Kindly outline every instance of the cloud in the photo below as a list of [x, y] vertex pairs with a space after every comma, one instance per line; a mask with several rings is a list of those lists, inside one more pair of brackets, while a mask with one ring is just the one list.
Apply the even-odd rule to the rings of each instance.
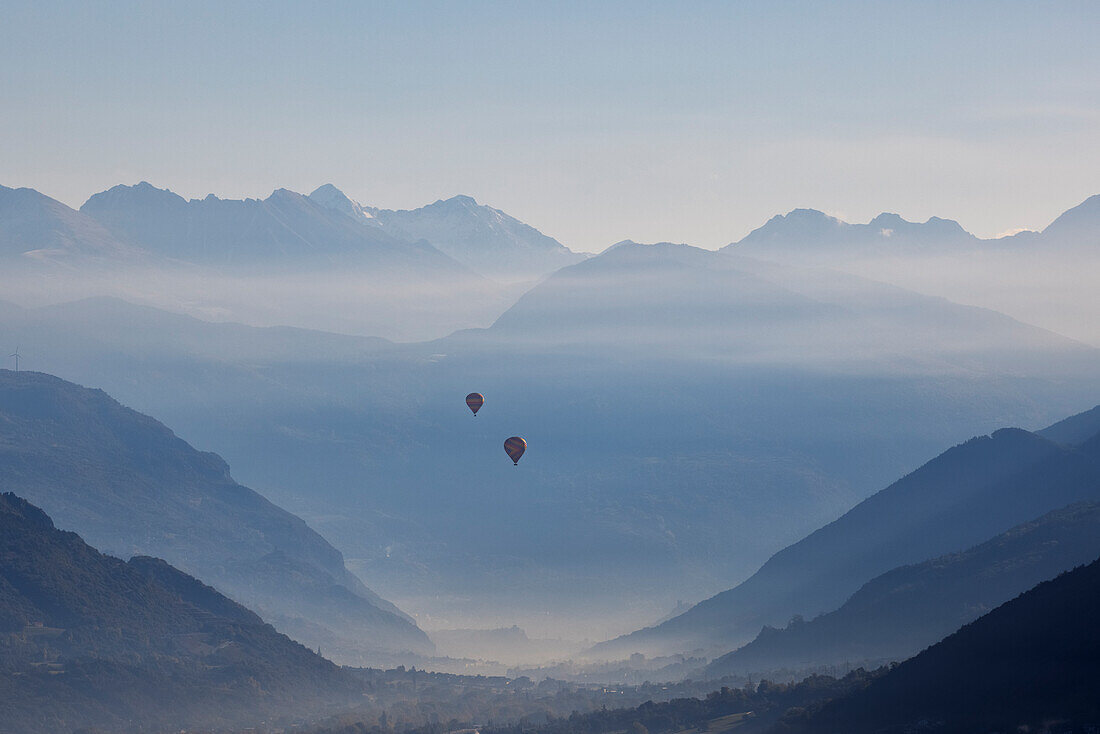
[[993, 235], [993, 239], [998, 239], [1011, 236], [1028, 231], [1034, 231], [1029, 228], [1023, 227], [1012, 228]]

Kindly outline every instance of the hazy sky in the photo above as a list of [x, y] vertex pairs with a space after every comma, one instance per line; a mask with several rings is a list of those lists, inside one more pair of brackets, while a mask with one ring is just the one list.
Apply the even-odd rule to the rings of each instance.
[[713, 248], [739, 238], [774, 214], [806, 205], [861, 222], [886, 209], [920, 221], [932, 215], [954, 218], [979, 235], [1041, 226], [1100, 187], [1100, 2], [949, 2], [395, 3], [1, 2], [0, 16], [0, 185], [33, 187], [75, 206], [100, 189], [144, 179], [187, 196], [265, 196], [278, 186], [306, 192], [329, 181], [365, 204], [407, 209], [461, 192], [509, 212], [576, 249], [598, 250], [617, 240], [675, 240]]

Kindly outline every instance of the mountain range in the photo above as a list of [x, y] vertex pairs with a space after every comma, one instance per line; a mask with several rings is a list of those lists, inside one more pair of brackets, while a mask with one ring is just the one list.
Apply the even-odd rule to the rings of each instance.
[[989, 308], [1095, 345], [1100, 345], [1100, 302], [1092, 296], [1100, 276], [1100, 194], [1062, 213], [1041, 231], [1023, 231], [991, 239], [979, 239], [951, 220], [933, 217], [922, 223], [906, 221], [896, 214], [881, 214], [865, 224], [851, 224], [813, 209], [797, 209], [774, 218], [722, 251], [802, 266], [815, 266], [833, 268], [959, 302]]
[[149, 555], [164, 558], [255, 610], [282, 631], [313, 647], [321, 646], [347, 662], [385, 661], [398, 654], [431, 654], [433, 645], [408, 616], [373, 592], [345, 568], [342, 555], [302, 521], [231, 478], [227, 464], [215, 454], [196, 451], [157, 421], [124, 407], [99, 390], [89, 390], [43, 373], [0, 371], [0, 487], [18, 493], [50, 512], [61, 526], [73, 530], [105, 552], [122, 557]]
[[[596, 646], [588, 654], [597, 657], [622, 658], [634, 652], [661, 654], [698, 649], [737, 648], [755, 637], [762, 627], [782, 625], [797, 615], [812, 617], [836, 609], [869, 580], [897, 567], [964, 550], [1014, 526], [1074, 502], [1100, 500], [1100, 412], [1100, 407], [1048, 429], [1064, 440], [1068, 436], [1067, 425], [1090, 425], [1096, 431], [1081, 444], [1064, 444], [1021, 429], [1003, 429], [956, 446], [852, 508], [841, 517], [774, 555], [746, 581], [706, 600], [669, 621]], [[853, 597], [854, 607], [835, 617], [841, 621], [869, 599]], [[914, 642], [895, 639], [899, 650]], [[891, 584], [893, 577], [879, 583]]]
[[1100, 243], [1100, 195], [1095, 195], [1060, 215], [1041, 231], [1024, 230], [990, 239], [982, 239], [968, 232], [955, 220], [932, 217], [923, 222], [910, 222], [895, 213], [881, 213], [865, 224], [849, 223], [814, 209], [795, 209], [784, 215], [775, 216], [740, 240], [729, 244], [725, 249], [752, 256], [785, 258], [797, 255], [800, 262], [834, 261], [873, 255], [897, 257], [903, 255], [932, 255], [964, 250], [993, 249], [1003, 250], [1023, 246], [1034, 249], [1057, 247], [1077, 248], [1084, 252], [1095, 249]]
[[341, 215], [306, 196], [284, 189], [275, 190], [267, 199], [224, 200], [212, 195], [199, 199], [187, 200], [174, 193], [143, 182], [133, 186], [120, 185], [92, 196], [78, 210], [132, 247], [181, 262], [214, 267], [221, 271], [254, 273], [303, 269], [321, 272], [336, 267], [362, 268], [391, 277], [396, 276], [440, 274], [445, 277], [473, 277], [463, 266], [423, 241], [411, 242], [399, 239], [375, 227], [365, 227], [351, 217]]
[[98, 552], [74, 533], [57, 530], [45, 512], [11, 493], [0, 494], [0, 698], [3, 702], [0, 731], [10, 734], [50, 733], [100, 727], [126, 731], [241, 726], [261, 720], [296, 720], [355, 702], [363, 686], [327, 660], [275, 631], [255, 614], [160, 559], [138, 556], [126, 562]]
[[813, 209], [796, 209], [784, 215], [777, 215], [742, 239], [726, 247], [731, 250], [754, 256], [790, 256], [797, 252], [802, 258], [817, 261], [829, 258], [888, 252], [895, 255], [907, 252], [922, 254], [979, 247], [989, 244], [964, 230], [957, 221], [933, 217], [922, 223], [908, 221], [894, 213], [881, 213], [865, 224], [852, 224]]
[[849, 663], [904, 660], [1042, 581], [1100, 557], [1100, 502], [1075, 503], [1013, 528], [973, 548], [912, 565], [902, 566], [868, 581], [839, 608], [806, 622], [800, 616], [783, 629], [765, 627], [751, 643], [710, 663], [706, 674], [713, 678], [771, 670], [808, 668]]
[[506, 214], [461, 196], [412, 211], [391, 211], [359, 206], [329, 184], [307, 196], [280, 188], [265, 199], [186, 198], [143, 182], [116, 186], [91, 197], [77, 211], [34, 190], [0, 187], [0, 256], [5, 267], [0, 281], [9, 297], [28, 305], [44, 305], [80, 297], [113, 296], [217, 320], [237, 320], [263, 325], [292, 325], [404, 339], [440, 336], [459, 328], [487, 325], [513, 301], [525, 284], [584, 257]]

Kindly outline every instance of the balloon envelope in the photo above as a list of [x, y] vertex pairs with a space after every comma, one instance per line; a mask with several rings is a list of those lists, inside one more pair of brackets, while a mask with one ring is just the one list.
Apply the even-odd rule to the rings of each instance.
[[484, 403], [484, 397], [479, 393], [474, 392], [467, 395], [465, 400], [467, 405], [475, 416]]
[[504, 447], [506, 452], [516, 465], [526, 450], [527, 444], [522, 437], [514, 436], [507, 439], [504, 443]]

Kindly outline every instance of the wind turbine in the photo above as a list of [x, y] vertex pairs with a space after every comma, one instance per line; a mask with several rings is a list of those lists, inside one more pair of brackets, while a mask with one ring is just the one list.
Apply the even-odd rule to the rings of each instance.
[[19, 371], [19, 348], [18, 346], [13, 354], [9, 355], [10, 358], [14, 358], [15, 362], [15, 371]]

